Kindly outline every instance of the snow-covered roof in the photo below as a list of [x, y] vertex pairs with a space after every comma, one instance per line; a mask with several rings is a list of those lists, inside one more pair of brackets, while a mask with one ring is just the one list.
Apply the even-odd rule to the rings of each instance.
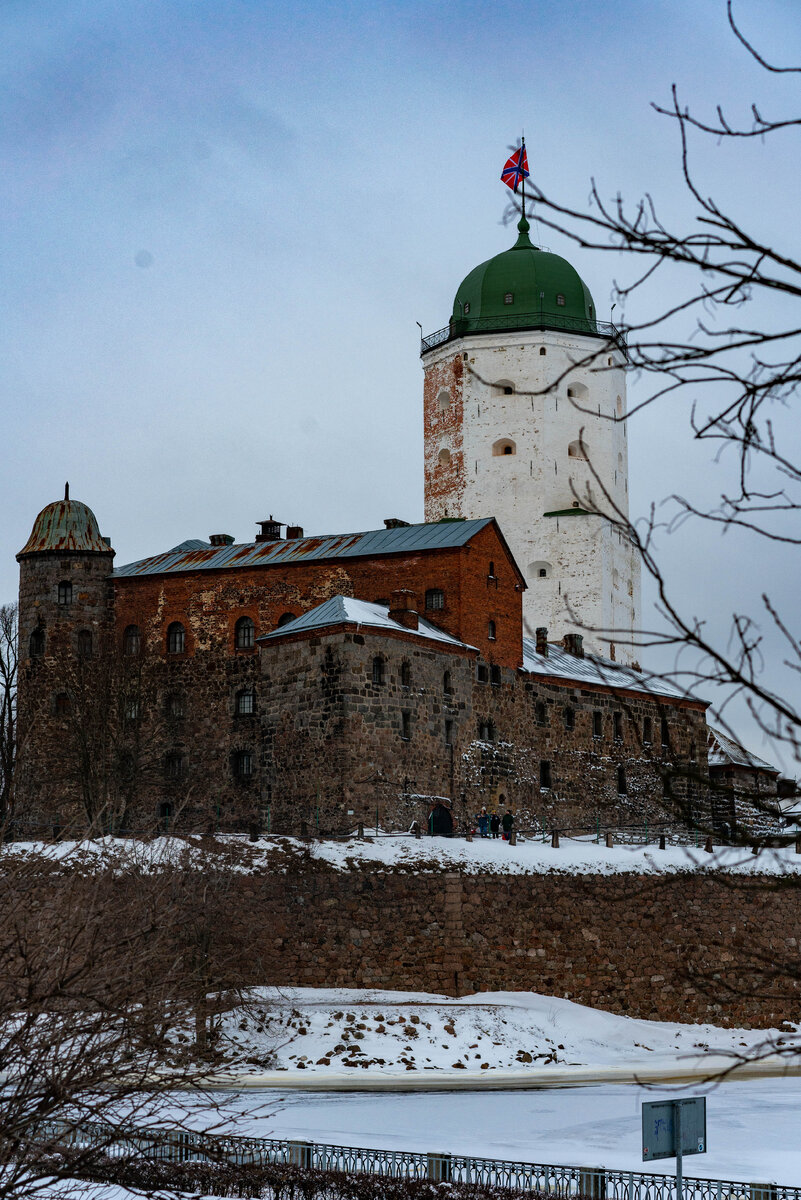
[[345, 624], [393, 631], [428, 639], [451, 646], [474, 650], [476, 647], [469, 646], [441, 630], [423, 618], [419, 618], [418, 629], [412, 630], [391, 619], [386, 606], [341, 595], [337, 595], [304, 614], [259, 638], [258, 642], [267, 642], [289, 635]]
[[764, 771], [777, 776], [780, 771], [774, 766], [750, 752], [732, 738], [709, 726], [708, 735], [708, 762], [710, 767], [721, 767], [732, 766]]
[[523, 670], [531, 674], [563, 678], [581, 684], [589, 683], [611, 688], [642, 692], [677, 699], [691, 699], [698, 703], [706, 703], [694, 697], [689, 697], [679, 688], [658, 676], [632, 668], [597, 655], [588, 654], [580, 658], [568, 652], [562, 645], [549, 643], [547, 657], [537, 653], [535, 641], [523, 637]]

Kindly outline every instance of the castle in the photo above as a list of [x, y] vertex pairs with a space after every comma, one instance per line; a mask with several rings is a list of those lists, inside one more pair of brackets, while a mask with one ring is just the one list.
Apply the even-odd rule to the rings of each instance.
[[413, 820], [437, 833], [462, 825], [481, 807], [513, 810], [541, 828], [582, 829], [617, 823], [694, 819], [708, 799], [698, 783], [707, 776], [706, 704], [641, 671], [632, 660], [639, 619], [639, 560], [625, 532], [628, 498], [624, 339], [598, 320], [590, 292], [569, 262], [532, 245], [524, 217], [514, 246], [473, 269], [458, 288], [449, 325], [423, 340], [426, 522], [416, 526], [391, 518], [380, 531], [309, 537], [270, 518], [244, 545], [225, 533], [189, 541], [136, 563], [115, 567], [115, 553], [88, 506], [66, 496], [42, 509], [20, 554], [20, 743], [14, 818], [20, 826], [140, 831], [154, 828], [342, 832], [360, 823], [407, 829]]

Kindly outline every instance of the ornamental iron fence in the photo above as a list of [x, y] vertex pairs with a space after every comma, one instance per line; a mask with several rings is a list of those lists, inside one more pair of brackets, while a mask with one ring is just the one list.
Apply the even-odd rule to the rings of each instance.
[[599, 338], [612, 343], [621, 351], [626, 352], [625, 334], [612, 323], [551, 312], [535, 312], [483, 318], [466, 317], [451, 321], [448, 326], [421, 338], [421, 355], [450, 341], [475, 333], [532, 330], [551, 330], [576, 333], [580, 335]]

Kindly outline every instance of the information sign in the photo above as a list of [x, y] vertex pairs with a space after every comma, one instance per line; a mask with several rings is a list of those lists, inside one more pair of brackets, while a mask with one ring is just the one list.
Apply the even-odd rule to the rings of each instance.
[[[642, 1131], [643, 1161], [677, 1157], [679, 1153], [683, 1155], [705, 1153], [707, 1148], [706, 1129], [706, 1097], [696, 1097], [672, 1100], [642, 1103]], [[680, 1131], [680, 1148], [677, 1135]]]

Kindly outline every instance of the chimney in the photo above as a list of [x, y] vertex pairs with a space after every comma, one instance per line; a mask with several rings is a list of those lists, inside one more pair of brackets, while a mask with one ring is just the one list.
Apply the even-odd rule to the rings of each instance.
[[417, 598], [416, 593], [408, 589], [396, 589], [391, 592], [390, 600], [389, 617], [406, 628], [412, 630], [418, 630], [419, 620], [417, 609]]
[[224, 534], [211, 534], [209, 537], [210, 544], [214, 547], [228, 546], [234, 544], [235, 539], [232, 535]]
[[535, 631], [536, 647], [536, 653], [543, 657], [548, 657], [548, 645], [547, 636], [548, 632], [547, 627], [537, 627]]
[[577, 658], [584, 658], [583, 641], [583, 635], [575, 633], [564, 634], [563, 643], [566, 652]]
[[288, 525], [286, 529], [286, 540], [293, 540], [302, 539], [304, 535], [303, 527], [299, 526], [290, 526]]
[[275, 520], [271, 514], [268, 519], [257, 522], [261, 529], [260, 533], [256, 536], [255, 541], [258, 543], [279, 540], [281, 539], [281, 527], [283, 523]]
[[398, 528], [410, 526], [410, 522], [397, 518], [388, 518], [383, 521], [387, 530]]

